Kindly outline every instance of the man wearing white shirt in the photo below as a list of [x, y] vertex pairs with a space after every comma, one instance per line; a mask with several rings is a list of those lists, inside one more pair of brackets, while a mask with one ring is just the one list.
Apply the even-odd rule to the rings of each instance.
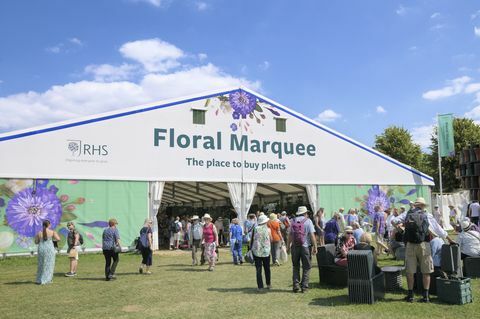
[[467, 217], [469, 217], [471, 222], [476, 225], [478, 225], [480, 212], [480, 206], [479, 202], [475, 200], [470, 205], [469, 212], [468, 210]]

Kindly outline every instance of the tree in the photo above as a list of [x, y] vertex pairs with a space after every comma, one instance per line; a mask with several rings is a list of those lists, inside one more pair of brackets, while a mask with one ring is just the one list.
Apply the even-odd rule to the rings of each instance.
[[[464, 118], [455, 118], [453, 122], [455, 151], [456, 156], [452, 157], [442, 157], [442, 177], [443, 191], [448, 192], [453, 192], [460, 188], [460, 180], [456, 178], [455, 171], [459, 166], [459, 160], [458, 156], [460, 151], [464, 149], [480, 145], [480, 126], [476, 124], [473, 120]], [[435, 128], [431, 138], [432, 143], [430, 147], [431, 151], [431, 155], [429, 155], [428, 164], [430, 166], [429, 173], [435, 178], [435, 191], [439, 191], [438, 158], [438, 139], [437, 128]]]
[[402, 127], [392, 126], [386, 128], [382, 134], [375, 136], [375, 142], [374, 149], [375, 149], [393, 158], [418, 170], [424, 172], [427, 167], [424, 154], [422, 152], [420, 146], [412, 141], [412, 137], [408, 130]]

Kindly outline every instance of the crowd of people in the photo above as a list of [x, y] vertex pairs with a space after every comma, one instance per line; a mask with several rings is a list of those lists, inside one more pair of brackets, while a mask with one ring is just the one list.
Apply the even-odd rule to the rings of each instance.
[[[427, 203], [420, 197], [407, 208], [403, 207], [384, 210], [380, 205], [375, 205], [372, 214], [362, 215], [355, 209], [350, 209], [345, 215], [343, 207], [334, 213], [329, 221], [325, 220], [322, 207], [313, 216], [305, 206], [300, 206], [294, 214], [288, 216], [287, 212], [249, 214], [242, 224], [238, 218], [234, 218], [226, 224], [221, 216], [214, 222], [212, 217], [207, 213], [201, 218], [196, 215], [182, 221], [179, 217], [172, 217], [169, 225], [170, 249], [186, 248], [191, 250], [192, 266], [208, 264], [208, 271], [214, 271], [218, 257], [218, 247], [222, 245], [230, 247], [233, 265], [242, 265], [245, 260], [242, 252], [243, 246], [252, 253], [256, 271], [257, 289], [261, 291], [272, 288], [271, 266], [279, 266], [286, 258], [286, 254], [290, 254], [292, 263], [292, 282], [293, 292], [308, 292], [312, 255], [317, 254], [317, 247], [326, 244], [335, 244], [335, 262], [338, 266], [346, 267], [348, 263], [348, 253], [352, 250], [371, 250], [374, 256], [375, 266], [379, 254], [395, 254], [399, 247], [405, 247], [405, 261], [408, 290], [406, 301], [413, 301], [414, 276], [418, 267], [423, 275], [423, 285], [424, 289], [421, 301], [429, 302], [428, 290], [430, 283], [430, 275], [441, 262], [441, 247], [446, 242], [459, 245], [462, 258], [480, 256], [480, 235], [478, 229], [478, 217], [480, 210], [479, 202], [474, 202], [469, 205], [466, 217], [462, 218], [454, 206], [450, 206], [449, 221], [458, 234], [456, 241], [444, 230], [442, 217], [436, 205], [431, 213], [426, 210]], [[52, 281], [55, 258], [54, 240], [59, 240], [59, 235], [50, 228], [50, 223], [47, 219], [43, 224], [43, 230], [36, 235], [35, 241], [38, 245], [38, 267], [36, 283], [45, 284]], [[115, 279], [115, 271], [119, 262], [120, 236], [115, 219], [110, 219], [102, 237], [102, 248], [105, 259], [105, 277], [107, 281]], [[146, 219], [140, 231], [137, 248], [141, 252], [142, 260], [139, 269], [140, 274], [151, 274], [153, 246], [152, 220]], [[78, 252], [84, 240], [76, 230], [73, 222], [69, 222], [67, 240], [68, 248], [67, 253], [70, 260], [70, 270], [64, 275], [71, 277], [76, 275], [78, 262]]]

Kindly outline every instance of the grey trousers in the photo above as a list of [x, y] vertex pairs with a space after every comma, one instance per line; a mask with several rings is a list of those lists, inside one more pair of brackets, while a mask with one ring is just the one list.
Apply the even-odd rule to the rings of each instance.
[[[302, 288], [303, 289], [308, 289], [309, 285], [309, 276], [311, 268], [311, 264], [310, 249], [307, 247], [302, 246], [298, 247], [292, 246], [291, 249], [291, 253], [293, 269], [293, 288], [296, 289]], [[300, 281], [300, 264], [301, 262], [303, 273]]]

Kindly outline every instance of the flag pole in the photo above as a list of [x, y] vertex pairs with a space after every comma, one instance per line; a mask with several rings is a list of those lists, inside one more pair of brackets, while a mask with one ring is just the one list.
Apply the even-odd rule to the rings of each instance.
[[442, 171], [441, 162], [442, 164], [440, 149], [440, 131], [439, 116], [437, 113], [437, 136], [438, 156], [438, 161], [439, 175], [439, 179], [440, 199], [440, 203], [438, 204], [440, 209], [441, 215], [443, 221], [443, 194], [442, 175]]

